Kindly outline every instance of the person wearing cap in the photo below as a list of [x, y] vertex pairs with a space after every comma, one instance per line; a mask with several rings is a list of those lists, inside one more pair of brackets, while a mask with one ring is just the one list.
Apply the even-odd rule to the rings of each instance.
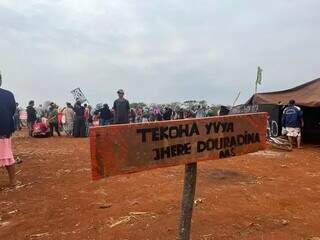
[[129, 118], [130, 108], [129, 101], [124, 98], [124, 91], [121, 89], [120, 88], [117, 92], [119, 97], [118, 99], [114, 101], [113, 110], [114, 108], [114, 123], [117, 124], [125, 124], [129, 123]]
[[[5, 167], [7, 171], [9, 176], [10, 186], [13, 187], [16, 185], [15, 162], [12, 151], [11, 140], [11, 136], [15, 130], [14, 121], [14, 116], [16, 109], [16, 102], [14, 96], [10, 91], [0, 88], [0, 162], [0, 167]], [[2, 82], [1, 75], [0, 76], [0, 87]]]

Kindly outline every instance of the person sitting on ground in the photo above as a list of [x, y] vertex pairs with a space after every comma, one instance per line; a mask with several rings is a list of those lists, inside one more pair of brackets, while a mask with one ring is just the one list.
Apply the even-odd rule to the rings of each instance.
[[29, 100], [29, 104], [26, 110], [27, 112], [27, 124], [29, 131], [29, 136], [33, 136], [32, 135], [33, 124], [36, 122], [37, 118], [37, 113], [34, 107], [35, 104], [33, 100], [31, 100], [30, 102]]
[[293, 145], [293, 138], [297, 138], [297, 147], [301, 149], [301, 129], [304, 125], [303, 117], [303, 113], [299, 107], [295, 105], [295, 100], [290, 100], [288, 105], [289, 106], [284, 109], [282, 119], [282, 127], [283, 127], [291, 145], [292, 147]]
[[129, 101], [124, 98], [124, 92], [121, 88], [117, 91], [118, 95], [118, 99], [114, 101], [113, 110], [114, 108], [114, 123], [117, 124], [125, 124], [129, 123], [129, 114], [130, 108]]
[[[10, 186], [13, 187], [17, 184], [16, 180], [15, 167], [15, 162], [12, 151], [11, 140], [11, 136], [15, 130], [13, 118], [16, 110], [16, 102], [13, 94], [9, 91], [0, 88], [0, 162], [0, 167], [5, 167], [7, 171], [9, 176]], [[2, 82], [0, 75], [0, 87]]]

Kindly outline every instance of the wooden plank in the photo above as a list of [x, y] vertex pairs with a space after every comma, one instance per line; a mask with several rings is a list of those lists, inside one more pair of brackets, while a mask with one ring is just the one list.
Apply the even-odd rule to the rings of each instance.
[[201, 161], [225, 158], [244, 154], [264, 149], [266, 144], [267, 113], [256, 113], [252, 114], [247, 114], [191, 119], [134, 124], [114, 125], [103, 127], [95, 127], [90, 129], [90, 138], [92, 169], [92, 176], [94, 180], [110, 176], [141, 171], [155, 168], [171, 166]]
[[182, 198], [180, 222], [178, 232], [178, 240], [190, 240], [191, 226], [192, 214], [194, 202], [195, 192], [196, 188], [197, 170], [197, 163], [191, 163], [185, 165], [185, 172], [184, 185]]

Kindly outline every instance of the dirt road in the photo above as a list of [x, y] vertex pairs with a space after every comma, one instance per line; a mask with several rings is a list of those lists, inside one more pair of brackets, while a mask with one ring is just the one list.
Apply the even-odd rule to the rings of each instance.
[[[17, 166], [18, 179], [23, 183], [18, 189], [12, 190], [5, 189], [0, 191], [0, 240], [54, 239], [139, 240], [172, 240], [176, 239], [183, 179], [183, 166], [167, 168], [134, 174], [114, 177], [108, 179], [92, 182], [90, 176], [89, 139], [58, 138], [38, 139], [27, 138], [25, 133], [19, 133], [14, 138], [14, 152], [24, 161]], [[194, 209], [192, 228], [192, 240], [226, 239], [277, 239], [286, 240], [317, 239], [320, 235], [320, 148], [315, 146], [307, 146], [302, 150], [296, 150], [291, 153], [268, 150], [264, 152], [223, 160], [203, 162], [199, 164], [197, 189], [196, 194], [197, 203]], [[4, 186], [8, 180], [5, 170], [0, 169], [0, 186]]]

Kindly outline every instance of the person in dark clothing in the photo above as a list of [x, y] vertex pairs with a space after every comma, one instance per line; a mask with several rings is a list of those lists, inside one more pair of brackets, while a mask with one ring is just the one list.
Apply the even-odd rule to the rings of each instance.
[[129, 101], [124, 98], [124, 91], [121, 89], [117, 91], [119, 97], [118, 99], [114, 101], [113, 110], [114, 108], [114, 123], [117, 124], [125, 124], [129, 123], [129, 116], [130, 108]]
[[104, 108], [101, 108], [98, 112], [100, 118], [99, 123], [100, 126], [103, 126], [111, 124], [113, 120], [113, 114], [109, 108], [108, 104], [104, 104], [103, 107]]
[[179, 109], [177, 112], [178, 115], [178, 119], [184, 119], [185, 118], [184, 114], [185, 116], [184, 111], [183, 109]]
[[93, 122], [92, 108], [90, 104], [88, 107], [89, 111], [89, 115], [88, 120], [89, 126], [92, 126]]
[[10, 137], [11, 135], [15, 130], [14, 123], [14, 119], [13, 119], [16, 109], [16, 103], [15, 103], [13, 94], [9, 91], [0, 88], [0, 136], [5, 136]]
[[48, 120], [50, 128], [50, 135], [53, 136], [54, 134], [54, 129], [60, 138], [61, 135], [59, 130], [58, 119], [58, 106], [56, 104], [52, 103], [50, 105], [48, 116]]
[[162, 121], [163, 119], [163, 117], [160, 111], [158, 111], [155, 115], [155, 120], [158, 121]]
[[[11, 142], [11, 134], [15, 131], [14, 120], [14, 116], [16, 109], [16, 104], [14, 96], [11, 92], [0, 88], [0, 163], [0, 167], [5, 167], [7, 171], [9, 176], [10, 186], [12, 187], [16, 185], [15, 162], [12, 151]], [[2, 83], [1, 74], [0, 76], [0, 87]]]
[[27, 124], [29, 131], [29, 136], [32, 136], [33, 126], [33, 125], [36, 121], [37, 119], [37, 115], [36, 111], [34, 107], [34, 102], [32, 99], [29, 103], [29, 104], [26, 110], [27, 112]]
[[136, 113], [134, 109], [131, 109], [130, 114], [130, 121], [131, 123], [135, 123], [136, 121]]
[[77, 101], [74, 107], [75, 117], [74, 128], [74, 132], [73, 136], [76, 137], [86, 137], [86, 133], [85, 118], [85, 108], [82, 106], [80, 101]]
[[166, 106], [165, 111], [163, 115], [163, 120], [171, 120], [172, 113], [172, 109], [167, 107]]

